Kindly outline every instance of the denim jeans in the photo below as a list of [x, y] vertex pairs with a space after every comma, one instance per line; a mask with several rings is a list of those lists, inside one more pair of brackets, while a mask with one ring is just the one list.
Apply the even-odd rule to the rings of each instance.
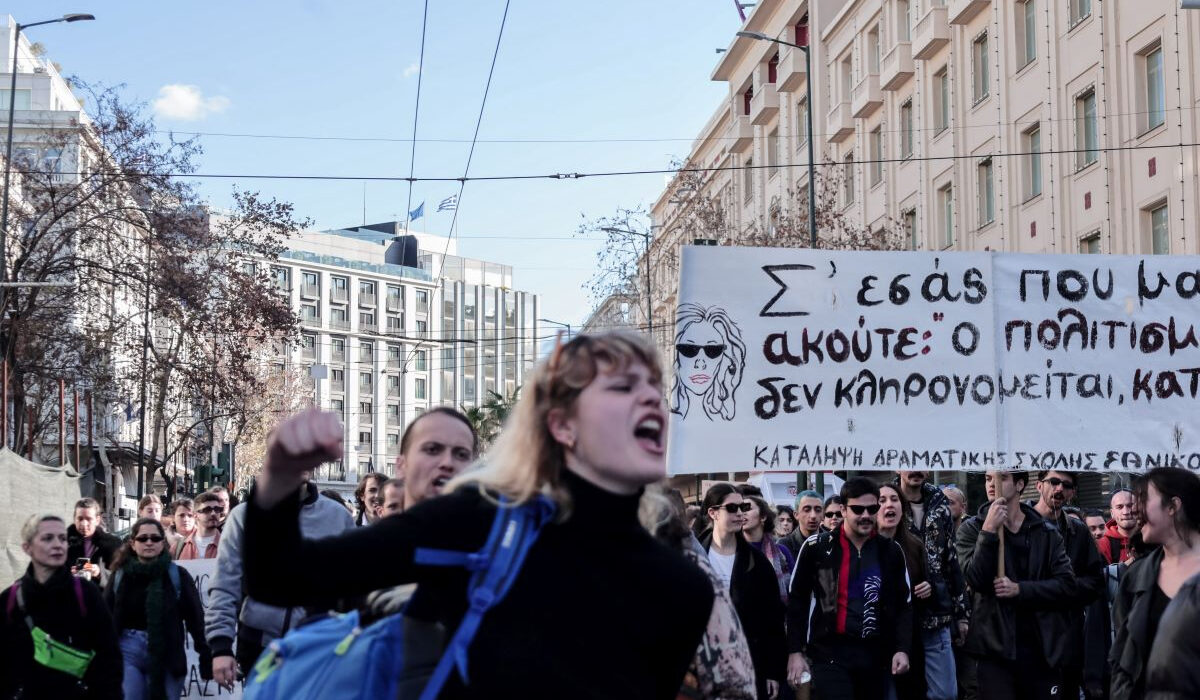
[[[125, 700], [143, 700], [154, 695], [150, 691], [148, 639], [147, 632], [143, 630], [126, 629], [121, 631], [119, 643], [123, 658], [124, 670], [123, 691]], [[164, 681], [166, 688], [166, 695], [170, 700], [181, 698], [184, 676], [176, 676], [164, 671]]]
[[935, 631], [923, 630], [921, 632], [925, 654], [925, 675], [929, 700], [956, 700], [958, 694], [956, 669], [949, 626]]

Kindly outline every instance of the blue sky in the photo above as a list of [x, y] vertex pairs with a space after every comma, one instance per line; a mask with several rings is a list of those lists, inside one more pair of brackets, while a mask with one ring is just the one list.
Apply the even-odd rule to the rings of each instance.
[[[382, 140], [352, 141], [204, 136], [200, 173], [360, 176], [408, 176], [417, 78], [423, 3], [295, 0], [289, 2], [33, 0], [11, 3], [7, 11], [26, 24], [70, 12], [93, 12], [98, 21], [33, 28], [29, 33], [67, 73], [98, 84], [125, 84], [127, 97], [152, 105], [160, 97], [159, 128], [210, 133], [337, 137]], [[470, 174], [495, 175], [667, 168], [672, 157], [682, 157], [726, 93], [725, 85], [708, 80], [718, 58], [714, 48], [727, 46], [740, 23], [731, 0], [608, 0], [601, 2], [513, 0]], [[592, 270], [597, 243], [572, 239], [583, 214], [592, 217], [655, 200], [665, 181], [663, 174], [563, 181], [539, 180], [467, 184], [459, 211], [459, 254], [515, 265], [516, 287], [542, 293], [544, 316], [578, 325], [590, 309], [581, 286]], [[504, 7], [503, 0], [430, 1], [417, 139], [458, 140], [417, 142], [415, 173], [418, 177], [461, 177]], [[201, 189], [214, 206], [226, 205], [233, 185], [290, 201], [320, 229], [359, 224], [364, 217], [362, 181], [207, 180]], [[367, 183], [367, 222], [404, 218], [407, 183]], [[413, 187], [413, 207], [425, 200], [427, 217], [412, 228], [448, 234], [451, 214], [434, 212], [439, 201], [457, 191], [457, 183], [418, 183]], [[529, 139], [598, 140], [593, 143], [530, 143]]]

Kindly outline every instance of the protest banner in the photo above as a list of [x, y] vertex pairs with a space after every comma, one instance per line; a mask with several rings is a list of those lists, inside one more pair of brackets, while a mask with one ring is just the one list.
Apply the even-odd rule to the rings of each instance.
[[671, 474], [746, 471], [945, 469], [950, 470], [1031, 469], [1143, 471], [1156, 466], [1180, 466], [1200, 471], [1200, 349], [1195, 324], [1200, 315], [1200, 258], [1187, 256], [1114, 256], [840, 251], [689, 246], [684, 250], [673, 341], [669, 467]]
[[[242, 696], [241, 683], [236, 684], [234, 690], [230, 691], [211, 680], [206, 681], [201, 678], [199, 657], [192, 643], [190, 635], [185, 635], [185, 645], [188, 668], [182, 695], [183, 699], [204, 698], [228, 698], [239, 700]], [[217, 558], [176, 561], [185, 574], [193, 577], [203, 605], [207, 608], [211, 584], [217, 572]]]

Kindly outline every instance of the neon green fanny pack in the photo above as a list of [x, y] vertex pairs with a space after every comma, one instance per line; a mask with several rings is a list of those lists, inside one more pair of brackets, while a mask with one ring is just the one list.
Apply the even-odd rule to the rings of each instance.
[[33, 626], [30, 631], [34, 649], [34, 660], [44, 666], [67, 674], [79, 679], [83, 679], [96, 652], [79, 650], [53, 639], [43, 630], [39, 627]]

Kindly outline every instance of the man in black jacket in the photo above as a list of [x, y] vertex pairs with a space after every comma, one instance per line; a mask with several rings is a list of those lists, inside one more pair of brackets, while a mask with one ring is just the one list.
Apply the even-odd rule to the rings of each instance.
[[[1077, 588], [1061, 535], [1055, 526], [1041, 517], [1033, 507], [1020, 504], [1020, 496], [1028, 481], [1028, 472], [986, 472], [986, 490], [989, 502], [959, 528], [957, 547], [965, 579], [973, 593], [973, 607], [965, 650], [978, 660], [978, 687], [980, 700], [997, 700], [1059, 698], [1060, 675], [1068, 659], [1070, 624], [1067, 611], [1072, 607]], [[1004, 571], [1000, 571], [1001, 541], [1005, 542], [1003, 555]]]
[[895, 541], [875, 535], [875, 517], [879, 509], [879, 490], [872, 480], [856, 476], [845, 483], [840, 493], [847, 512], [840, 530], [822, 533], [809, 538], [800, 549], [791, 582], [788, 609], [788, 681], [796, 688], [805, 682], [804, 676], [811, 672], [814, 695], [824, 700], [885, 697], [890, 675], [908, 672], [910, 647], [913, 638], [910, 587], [902, 550]]
[[98, 502], [91, 498], [83, 498], [76, 502], [73, 513], [73, 523], [67, 528], [68, 541], [67, 566], [74, 569], [79, 560], [87, 559], [87, 576], [102, 587], [106, 585], [113, 558], [122, 545], [121, 539], [106, 532], [103, 527], [101, 519], [101, 509]]
[[[1084, 611], [1104, 593], [1104, 564], [1088, 526], [1064, 514], [1064, 507], [1075, 497], [1076, 481], [1074, 474], [1054, 470], [1038, 471], [1037, 489], [1040, 496], [1033, 508], [1046, 520], [1056, 525], [1062, 537], [1076, 582], [1077, 594], [1068, 611], [1071, 625], [1070, 636], [1064, 642], [1069, 649], [1059, 695], [1070, 698], [1078, 698], [1081, 687], [1085, 685], [1085, 663], [1087, 668], [1086, 689], [1088, 698], [1102, 697], [1104, 691], [1105, 681], [1106, 654], [1102, 640], [1091, 640], [1100, 644], [1085, 644]], [[1090, 649], [1092, 658], [1087, 658]]]

